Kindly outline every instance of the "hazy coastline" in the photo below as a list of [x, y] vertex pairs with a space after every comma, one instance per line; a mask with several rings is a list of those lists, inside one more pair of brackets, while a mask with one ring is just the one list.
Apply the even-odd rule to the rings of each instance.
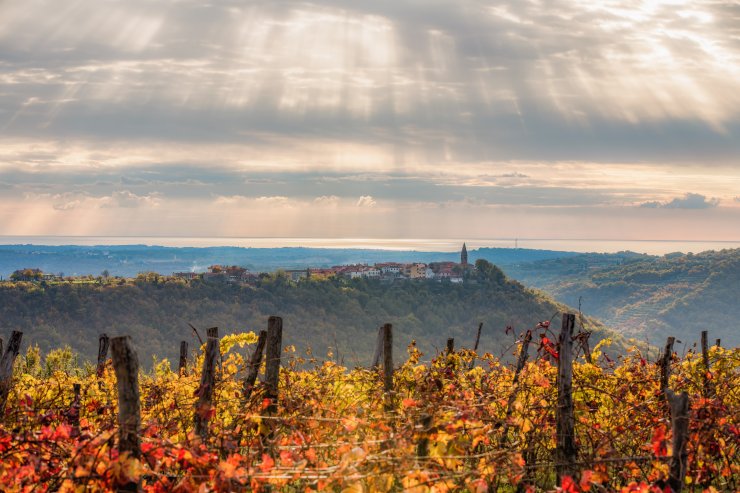
[[649, 240], [588, 239], [512, 238], [447, 238], [427, 239], [351, 238], [215, 237], [133, 236], [4, 236], [0, 237], [0, 245], [79, 246], [106, 246], [129, 245], [157, 246], [179, 248], [235, 247], [248, 248], [277, 248], [290, 247], [434, 252], [457, 252], [464, 241], [470, 249], [487, 248], [514, 248], [576, 252], [611, 253], [627, 251], [652, 255], [662, 255], [673, 252], [694, 253], [710, 250], [740, 248], [740, 241]]

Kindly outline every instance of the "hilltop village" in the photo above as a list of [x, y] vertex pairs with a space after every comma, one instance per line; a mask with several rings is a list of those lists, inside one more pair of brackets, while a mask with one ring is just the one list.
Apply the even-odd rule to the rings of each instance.
[[[299, 281], [303, 279], [325, 279], [333, 277], [376, 279], [386, 281], [421, 279], [445, 280], [454, 283], [462, 283], [464, 271], [473, 267], [468, 263], [467, 245], [463, 244], [460, 256], [460, 262], [404, 263], [391, 262], [377, 263], [371, 265], [363, 264], [343, 265], [326, 268], [314, 267], [292, 270], [278, 270], [294, 281]], [[243, 267], [214, 265], [205, 272], [173, 272], [174, 277], [191, 280], [196, 279], [241, 283], [247, 283], [257, 280], [262, 273], [254, 273]]]
[[[341, 265], [330, 267], [308, 267], [301, 269], [278, 269], [272, 272], [254, 272], [244, 267], [235, 265], [210, 265], [205, 272], [190, 271], [186, 272], [173, 272], [172, 277], [185, 280], [197, 280], [246, 284], [257, 282], [262, 277], [273, 275], [283, 275], [295, 282], [308, 279], [318, 280], [338, 277], [350, 279], [362, 278], [379, 280], [388, 282], [418, 279], [423, 279], [463, 283], [464, 273], [475, 268], [468, 261], [468, 252], [464, 243], [460, 255], [460, 262], [403, 263], [395, 262], [383, 262], [370, 265], [364, 264]], [[66, 276], [62, 273], [57, 274], [47, 273], [37, 268], [26, 268], [17, 270], [10, 275], [8, 282], [55, 283], [72, 281], [78, 283], [100, 282], [111, 277], [106, 269], [98, 278], [91, 275], [81, 276]], [[141, 272], [136, 278], [148, 278], [159, 274], [148, 272]]]

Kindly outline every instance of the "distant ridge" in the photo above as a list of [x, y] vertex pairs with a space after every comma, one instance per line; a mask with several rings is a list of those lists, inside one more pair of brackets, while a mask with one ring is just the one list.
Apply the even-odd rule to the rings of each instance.
[[740, 331], [737, 327], [740, 317], [740, 248], [694, 254], [675, 253], [659, 257], [625, 253], [608, 255], [584, 254], [565, 258], [544, 260], [516, 266], [510, 265], [503, 268], [507, 274], [529, 286], [542, 289], [559, 301], [574, 306], [581, 305], [584, 312], [597, 317], [621, 333], [658, 345], [662, 344], [666, 336], [674, 336], [687, 343], [695, 341], [701, 330], [709, 330], [713, 338], [720, 338], [724, 347], [740, 346]]

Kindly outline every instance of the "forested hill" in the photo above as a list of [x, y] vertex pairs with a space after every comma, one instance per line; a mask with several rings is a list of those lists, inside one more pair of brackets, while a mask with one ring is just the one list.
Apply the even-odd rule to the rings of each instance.
[[546, 260], [505, 268], [506, 272], [526, 285], [542, 289], [559, 301], [574, 306], [581, 304], [583, 312], [596, 317], [619, 332], [655, 344], [659, 344], [670, 334], [690, 344], [696, 341], [701, 330], [709, 330], [712, 339], [721, 338], [725, 347], [740, 346], [740, 330], [738, 326], [740, 315], [740, 248], [694, 254], [669, 254], [661, 257], [641, 256], [629, 253], [605, 255], [587, 254], [560, 259]]
[[[427, 354], [445, 346], [447, 337], [454, 337], [457, 346], [472, 347], [478, 323], [484, 322], [480, 351], [501, 354], [513, 343], [513, 335], [504, 333], [509, 325], [519, 332], [545, 320], [554, 319], [553, 330], [559, 328], [559, 313], [563, 307], [526, 289], [517, 282], [508, 280], [498, 268], [482, 260], [484, 267], [463, 284], [422, 280], [387, 283], [369, 280], [306, 280], [296, 283], [278, 275], [263, 278], [255, 285], [242, 285], [198, 280], [189, 282], [153, 274], [128, 280], [112, 279], [87, 284], [67, 282], [56, 284], [0, 283], [0, 323], [5, 338], [12, 328], [24, 330], [24, 344], [38, 344], [44, 351], [67, 344], [88, 360], [97, 355], [98, 333], [105, 332], [111, 336], [126, 334], [132, 336], [143, 364], [150, 367], [152, 354], [176, 360], [180, 340], [189, 340], [192, 348], [197, 342], [188, 323], [202, 329], [218, 325], [222, 334], [264, 329], [269, 314], [284, 317], [284, 345], [292, 344], [301, 352], [310, 346], [317, 357], [324, 357], [329, 347], [346, 365], [365, 364], [372, 356], [378, 326], [386, 322], [394, 323], [394, 343], [400, 359], [411, 339], [417, 340], [421, 350]], [[604, 332], [596, 332], [592, 338], [595, 343]]]

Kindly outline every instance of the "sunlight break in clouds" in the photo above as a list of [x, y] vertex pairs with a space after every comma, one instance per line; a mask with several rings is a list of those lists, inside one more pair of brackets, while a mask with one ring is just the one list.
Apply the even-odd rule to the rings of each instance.
[[570, 236], [673, 235], [667, 224], [703, 238], [739, 239], [740, 139], [740, 6], [731, 1], [610, 1], [556, 0], [545, 7], [535, 0], [489, 2], [466, 0], [419, 4], [404, 0], [214, 3], [197, 0], [153, 1], [32, 0], [0, 3], [0, 234], [92, 234], [106, 227], [110, 234], [189, 234], [194, 230], [211, 235], [344, 235], [361, 225], [360, 236], [449, 236], [457, 228], [460, 236], [543, 236], [571, 227]]

